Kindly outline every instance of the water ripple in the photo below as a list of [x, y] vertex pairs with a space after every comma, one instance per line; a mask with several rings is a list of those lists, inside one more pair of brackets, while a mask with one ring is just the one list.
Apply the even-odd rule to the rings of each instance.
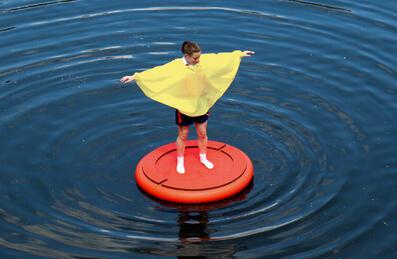
[[[357, 243], [361, 249], [375, 230], [392, 225], [396, 202], [372, 183], [381, 182], [385, 190], [395, 190], [393, 170], [395, 162], [394, 119], [396, 110], [395, 61], [390, 54], [394, 49], [396, 27], [393, 12], [361, 3], [336, 3], [332, 5], [293, 0], [248, 7], [240, 3], [225, 3], [214, 6], [197, 6], [191, 2], [170, 6], [135, 4], [87, 5], [82, 1], [33, 2], [12, 8], [7, 2], [1, 11], [9, 22], [0, 29], [6, 40], [1, 43], [0, 74], [0, 153], [1, 173], [0, 242], [6, 256], [97, 257], [116, 257], [158, 255], [175, 256], [276, 257], [321, 257], [346, 256]], [[159, 200], [144, 193], [136, 186], [133, 174], [135, 165], [144, 154], [161, 145], [175, 140], [174, 110], [147, 99], [135, 85], [123, 86], [118, 83], [119, 77], [158, 65], [179, 56], [178, 46], [186, 37], [199, 41], [205, 52], [228, 51], [241, 48], [254, 49], [257, 55], [244, 61], [233, 85], [213, 109], [209, 125], [209, 138], [229, 143], [243, 150], [252, 158], [255, 169], [255, 180], [239, 195], [211, 204], [177, 204]], [[46, 6], [65, 12], [44, 12]], [[372, 242], [371, 251], [377, 251], [380, 243]], [[302, 5], [317, 7], [319, 12], [313, 12]], [[396, 239], [391, 237], [384, 243], [394, 244]]]
[[35, 8], [48, 6], [49, 5], [60, 4], [64, 3], [73, 2], [77, 0], [58, 0], [60, 1], [55, 1], [39, 3], [23, 6], [15, 7], [3, 10], [1, 11], [6, 12], [18, 11], [22, 10]]

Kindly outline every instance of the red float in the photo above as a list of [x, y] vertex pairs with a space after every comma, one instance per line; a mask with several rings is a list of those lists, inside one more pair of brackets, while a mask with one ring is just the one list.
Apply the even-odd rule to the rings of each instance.
[[251, 181], [253, 177], [253, 166], [251, 161], [247, 155], [240, 150], [234, 147], [221, 142], [213, 141], [208, 141], [207, 148], [207, 158], [214, 163], [214, 168], [210, 170], [199, 162], [199, 150], [197, 145], [197, 141], [187, 141], [185, 152], [185, 174], [178, 174], [176, 171], [176, 147], [174, 142], [160, 147], [149, 153], [140, 160], [136, 168], [135, 176], [138, 186], [148, 193], [158, 198], [172, 202], [183, 203], [203, 203], [221, 200], [237, 194], [247, 186]]

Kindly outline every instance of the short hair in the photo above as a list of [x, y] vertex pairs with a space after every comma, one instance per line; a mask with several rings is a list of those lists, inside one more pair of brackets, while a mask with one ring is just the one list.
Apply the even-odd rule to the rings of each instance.
[[199, 45], [193, 42], [188, 41], [184, 41], [181, 47], [181, 50], [183, 54], [186, 54], [190, 56], [194, 53], [202, 51], [201, 50], [199, 46]]

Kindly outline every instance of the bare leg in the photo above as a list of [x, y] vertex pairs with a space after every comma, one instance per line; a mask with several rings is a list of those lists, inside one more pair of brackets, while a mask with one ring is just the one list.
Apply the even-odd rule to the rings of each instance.
[[178, 126], [178, 136], [176, 142], [176, 144], [177, 156], [182, 157], [184, 154], [186, 143], [187, 138], [188, 140], [189, 126]]
[[207, 122], [203, 122], [205, 123], [195, 123], [198, 139], [198, 144], [200, 152], [200, 162], [205, 165], [208, 169], [211, 169], [215, 166], [211, 162], [207, 160], [206, 155], [208, 138], [207, 135]]
[[185, 173], [184, 162], [184, 154], [186, 143], [187, 137], [188, 139], [189, 126], [178, 126], [178, 136], [176, 141], [177, 159], [177, 165], [176, 169], [178, 173], [183, 174]]
[[207, 122], [203, 122], [205, 123], [195, 123], [196, 130], [198, 139], [198, 146], [201, 154], [206, 154], [207, 144], [208, 140], [207, 133]]

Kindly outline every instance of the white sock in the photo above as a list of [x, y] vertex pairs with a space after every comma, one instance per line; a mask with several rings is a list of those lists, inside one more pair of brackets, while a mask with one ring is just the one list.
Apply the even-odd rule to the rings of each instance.
[[200, 153], [200, 162], [205, 165], [208, 169], [213, 169], [214, 167], [213, 163], [211, 163], [211, 162], [207, 160], [206, 155], [207, 154], [204, 154]]
[[184, 162], [184, 157], [182, 156], [178, 157], [180, 156], [177, 156], [177, 165], [176, 169], [179, 174], [183, 174], [185, 173]]

